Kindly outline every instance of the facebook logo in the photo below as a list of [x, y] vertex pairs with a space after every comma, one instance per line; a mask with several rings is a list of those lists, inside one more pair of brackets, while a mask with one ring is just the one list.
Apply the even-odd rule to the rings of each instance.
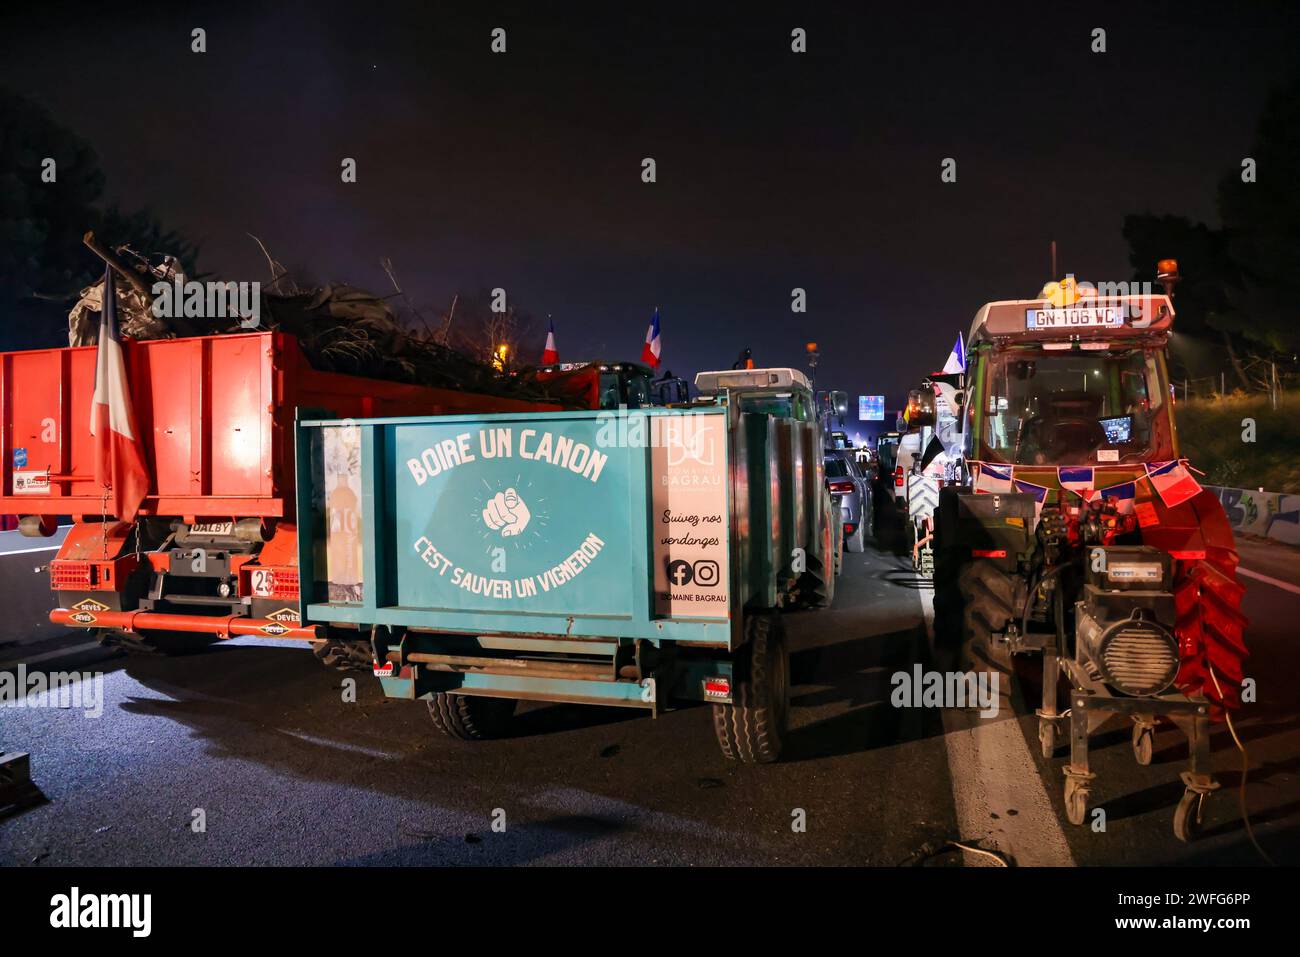
[[683, 587], [691, 583], [694, 578], [694, 571], [690, 562], [678, 559], [667, 564], [667, 575], [669, 582], [679, 587]]

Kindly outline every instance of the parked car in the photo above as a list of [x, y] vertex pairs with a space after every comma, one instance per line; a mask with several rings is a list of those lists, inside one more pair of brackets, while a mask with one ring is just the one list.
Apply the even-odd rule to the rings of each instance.
[[873, 481], [878, 471], [879, 463], [877, 454], [875, 450], [864, 445], [859, 447], [854, 450], [858, 466], [869, 483]]
[[855, 553], [864, 552], [867, 538], [874, 536], [874, 513], [870, 481], [858, 467], [855, 452], [851, 450], [826, 450], [824, 463], [825, 479], [833, 500], [841, 509], [844, 539], [848, 550]]
[[913, 474], [914, 468], [933, 433], [932, 429], [927, 427], [920, 430], [907, 433], [901, 436], [894, 451], [893, 488], [894, 504], [904, 516], [908, 511], [908, 477]]

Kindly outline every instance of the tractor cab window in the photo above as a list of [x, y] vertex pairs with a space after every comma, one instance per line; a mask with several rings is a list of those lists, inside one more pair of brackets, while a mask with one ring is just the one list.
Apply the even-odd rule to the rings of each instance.
[[799, 421], [812, 421], [814, 417], [814, 409], [811, 396], [801, 390], [793, 392], [756, 392], [741, 394], [740, 399], [741, 409], [746, 412], [765, 413], [778, 418], [789, 418]]
[[650, 382], [645, 376], [634, 373], [629, 373], [627, 379], [627, 407], [633, 409], [647, 407], [653, 405], [650, 394]]
[[1156, 359], [1142, 350], [1060, 352], [1012, 350], [992, 359], [984, 412], [984, 445], [998, 459], [1016, 464], [1077, 465], [1141, 460], [1150, 445], [1151, 415], [1163, 402]]
[[603, 409], [616, 409], [622, 406], [631, 409], [638, 409], [652, 405], [649, 394], [649, 386], [644, 376], [622, 370], [612, 369], [601, 372], [600, 379], [601, 398], [599, 406]]

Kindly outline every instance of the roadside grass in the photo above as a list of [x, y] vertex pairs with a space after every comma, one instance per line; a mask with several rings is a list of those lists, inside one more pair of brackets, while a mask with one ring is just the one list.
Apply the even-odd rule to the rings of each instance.
[[[1175, 411], [1182, 454], [1197, 469], [1206, 474], [1200, 481], [1206, 484], [1300, 494], [1300, 391], [1283, 392], [1278, 410], [1272, 409], [1267, 395], [1235, 393], [1228, 395], [1177, 401]], [[1253, 420], [1255, 424], [1255, 442], [1246, 442], [1243, 438], [1248, 426], [1243, 420]]]

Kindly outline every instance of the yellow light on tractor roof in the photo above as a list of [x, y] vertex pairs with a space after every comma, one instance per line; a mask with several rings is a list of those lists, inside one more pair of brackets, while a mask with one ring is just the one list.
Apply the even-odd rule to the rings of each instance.
[[1054, 281], [1046, 283], [1039, 294], [1039, 298], [1051, 302], [1053, 306], [1059, 308], [1077, 303], [1082, 296], [1074, 276], [1070, 274], [1059, 282]]

